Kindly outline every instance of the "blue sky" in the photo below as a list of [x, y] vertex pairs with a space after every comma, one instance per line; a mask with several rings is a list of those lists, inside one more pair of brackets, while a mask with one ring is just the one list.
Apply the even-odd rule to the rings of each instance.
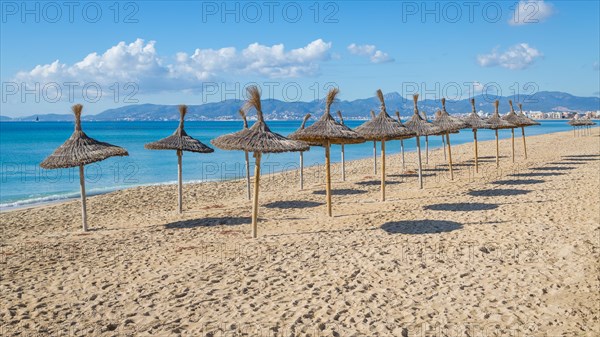
[[[134, 1], [83, 2], [71, 9], [68, 2], [28, 2], [2, 1], [0, 64], [2, 83], [2, 116], [22, 116], [39, 113], [66, 113], [73, 102], [84, 102], [88, 114], [132, 103], [197, 104], [229, 98], [243, 98], [243, 87], [254, 81], [263, 88], [263, 96], [293, 101], [322, 98], [331, 82], [340, 87], [342, 100], [370, 97], [379, 87], [385, 92], [396, 91], [406, 95], [417, 91], [429, 98], [464, 98], [496, 88], [504, 95], [542, 91], [563, 91], [580, 96], [597, 96], [600, 89], [598, 65], [600, 52], [599, 1], [592, 1], [400, 2], [327, 1], [321, 2], [262, 2]], [[33, 91], [23, 97], [25, 87]]]

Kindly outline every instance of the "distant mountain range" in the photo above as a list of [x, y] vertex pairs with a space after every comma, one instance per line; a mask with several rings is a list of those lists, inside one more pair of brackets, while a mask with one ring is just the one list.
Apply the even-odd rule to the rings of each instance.
[[[579, 112], [600, 110], [600, 97], [579, 97], [561, 92], [550, 92], [546, 91], [537, 93], [532, 96], [475, 96], [477, 111], [493, 112], [493, 103], [495, 99], [500, 99], [500, 111], [503, 113], [509, 110], [508, 100], [515, 102], [522, 101], [525, 110], [549, 112], [556, 111], [572, 111]], [[84, 115], [82, 120], [93, 121], [152, 121], [179, 120], [177, 105], [136, 104], [107, 110], [95, 115]], [[262, 108], [267, 119], [276, 120], [298, 120], [308, 113], [312, 114], [317, 117], [321, 115], [324, 109], [324, 100], [318, 100], [307, 102], [287, 102], [274, 99], [263, 100]], [[186, 120], [224, 120], [239, 119], [238, 111], [242, 105], [243, 101], [231, 99], [216, 103], [208, 103], [200, 105], [189, 105]], [[335, 110], [341, 110], [346, 118], [350, 119], [369, 118], [369, 110], [379, 111], [379, 100], [375, 97], [350, 101], [338, 101], [331, 107]], [[396, 91], [385, 95], [387, 110], [391, 116], [398, 109], [402, 116], [409, 116], [413, 110], [412, 100], [404, 98]], [[37, 117], [41, 121], [72, 121], [72, 114], [52, 114], [35, 115], [19, 118], [0, 117], [1, 121], [35, 121]], [[462, 114], [471, 112], [470, 99], [455, 100], [448, 100], [446, 105], [448, 113], [455, 114]], [[427, 99], [419, 101], [419, 108], [431, 115], [442, 106], [438, 100]], [[250, 120], [255, 113], [251, 113]]]

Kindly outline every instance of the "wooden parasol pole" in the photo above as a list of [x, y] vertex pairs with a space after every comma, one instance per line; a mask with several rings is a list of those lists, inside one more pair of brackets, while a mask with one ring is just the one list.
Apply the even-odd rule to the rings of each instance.
[[499, 167], [499, 144], [498, 133], [498, 129], [495, 130], [496, 146], [496, 159], [497, 167]]
[[381, 141], [381, 201], [385, 201], [385, 182], [386, 178], [385, 167], [385, 141], [383, 138]]
[[83, 230], [85, 233], [88, 229], [87, 224], [86, 198], [85, 185], [84, 164], [79, 166], [80, 186], [81, 199], [82, 213], [82, 220]]
[[182, 152], [181, 150], [177, 150], [178, 162], [178, 210], [181, 215], [182, 212]]
[[250, 171], [249, 156], [247, 151], [243, 151], [245, 152], [245, 162], [246, 176], [247, 192], [247, 196], [248, 200], [251, 200], [251, 190]]
[[514, 128], [511, 128], [511, 138], [512, 156], [512, 161], [514, 164], [515, 160], [515, 153], [514, 136]]
[[418, 135], [416, 138], [418, 153], [418, 162], [419, 168], [418, 173], [419, 183], [420, 189], [423, 189], [422, 169], [421, 150], [420, 142], [420, 138]]
[[254, 152], [255, 161], [254, 182], [253, 208], [252, 211], [252, 237], [257, 239], [257, 228], [258, 206], [259, 189], [260, 179], [260, 170], [261, 152]]
[[426, 165], [428, 165], [428, 151], [429, 153], [428, 148], [429, 150], [428, 136], [425, 136], [426, 148]]
[[341, 157], [342, 175], [342, 181], [344, 181], [346, 180], [345, 171], [345, 153], [344, 144], [341, 144]]
[[474, 153], [475, 165], [476, 173], [478, 173], [478, 153], [477, 134], [477, 129], [473, 129], [474, 139]]
[[327, 210], [328, 216], [332, 216], [331, 194], [331, 183], [330, 162], [330, 143], [331, 142], [327, 141], [325, 149], [326, 163], [326, 192], [327, 206]]
[[450, 169], [451, 180], [455, 179], [454, 178], [453, 171], [452, 157], [451, 152], [451, 145], [450, 140], [449, 133], [446, 133], [446, 138], [448, 149], [449, 171]]
[[445, 137], [444, 135], [441, 136], [443, 144], [444, 156], [444, 160], [447, 160], [446, 146]]
[[403, 140], [399, 141], [401, 142], [401, 146], [402, 162], [402, 169], [404, 172], [405, 168], [405, 158], [404, 145]]
[[373, 166], [374, 170], [373, 172], [375, 176], [377, 173], [377, 167], [376, 150], [376, 141], [373, 141]]
[[524, 127], [521, 127], [522, 132], [522, 136], [524, 152], [524, 158], [527, 159], [527, 154], [526, 139], [525, 134]]
[[303, 151], [301, 151], [300, 154], [300, 190], [303, 190], [304, 184], [303, 170], [304, 166], [303, 153]]

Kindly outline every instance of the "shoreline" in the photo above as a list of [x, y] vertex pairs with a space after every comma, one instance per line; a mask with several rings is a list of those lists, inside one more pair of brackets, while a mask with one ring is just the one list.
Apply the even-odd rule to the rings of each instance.
[[[42, 197], [18, 200], [5, 203], [6, 204], [13, 204], [18, 203], [23, 205], [0, 207], [0, 213], [5, 213], [19, 210], [58, 204], [71, 202], [80, 198], [79, 191], [74, 191], [63, 194], [66, 196], [56, 195], [57, 199], [53, 200], [37, 202], [28, 202], [31, 200], [48, 198], [54, 195]], [[176, 181], [168, 181], [166, 182], [161, 182], [133, 185], [121, 188], [102, 187], [107, 191], [88, 191], [88, 198], [100, 195], [104, 195], [116, 192], [143, 187], [159, 186], [164, 185], [170, 186], [176, 184]], [[245, 181], [245, 177], [240, 178], [234, 178], [227, 180], [217, 180], [197, 181], [191, 180], [187, 182], [185, 180], [183, 185], [196, 184], [203, 184], [215, 182], [236, 181]], [[536, 137], [551, 134], [573, 132], [572, 131], [559, 131], [546, 133], [538, 135], [528, 136], [526, 137]], [[356, 161], [373, 158], [369, 155], [364, 157], [346, 161], [347, 164]], [[291, 168], [291, 169], [272, 172], [278, 174], [294, 171], [298, 169]], [[306, 170], [323, 164], [321, 163], [315, 165], [305, 166]], [[430, 151], [438, 149], [442, 147], [441, 146], [430, 146]], [[415, 153], [417, 149], [405, 150], [405, 153]], [[456, 146], [470, 143], [468, 142], [452, 144]], [[493, 142], [493, 140], [479, 141], [480, 145], [485, 142]], [[332, 161], [332, 164], [339, 164], [341, 161]], [[500, 140], [507, 140], [509, 137], [501, 137]], [[400, 153], [389, 154], [389, 156], [396, 156]], [[598, 128], [599, 126], [595, 126], [592, 128]], [[470, 130], [465, 130], [465, 132], [470, 132]], [[71, 197], [67, 195], [76, 195]]]

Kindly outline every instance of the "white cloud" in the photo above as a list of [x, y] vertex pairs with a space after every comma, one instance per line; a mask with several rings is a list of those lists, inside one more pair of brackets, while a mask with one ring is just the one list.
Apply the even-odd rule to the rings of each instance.
[[234, 46], [218, 49], [196, 49], [192, 55], [182, 52], [176, 53], [175, 57], [169, 62], [158, 54], [155, 48], [156, 41], [147, 42], [139, 38], [135, 42], [128, 44], [121, 42], [100, 54], [93, 52], [78, 62], [71, 65], [65, 64], [57, 60], [49, 64], [38, 65], [31, 70], [18, 72], [14, 79], [27, 83], [73, 82], [86, 83], [96, 82], [102, 86], [109, 86], [114, 83], [137, 82], [141, 91], [188, 89], [200, 86], [199, 82], [232, 75], [247, 75], [271, 78], [293, 78], [318, 75], [320, 63], [330, 59], [331, 43], [318, 39], [301, 48], [286, 51], [283, 44], [268, 46], [254, 43], [239, 52]]
[[369, 57], [372, 63], [381, 63], [392, 62], [395, 60], [385, 52], [376, 49], [375, 45], [359, 45], [352, 43], [347, 48], [350, 53], [356, 55], [362, 56]]
[[512, 12], [513, 13], [512, 18], [507, 22], [511, 25], [522, 25], [535, 23], [539, 23], [544, 21], [554, 13], [554, 9], [552, 5], [547, 3], [542, 0], [520, 0]]
[[524, 69], [533, 64], [536, 59], [544, 56], [541, 52], [525, 43], [520, 43], [509, 48], [503, 52], [499, 52], [497, 47], [489, 54], [478, 55], [477, 58], [479, 65], [486, 67], [500, 66], [512, 70]]

